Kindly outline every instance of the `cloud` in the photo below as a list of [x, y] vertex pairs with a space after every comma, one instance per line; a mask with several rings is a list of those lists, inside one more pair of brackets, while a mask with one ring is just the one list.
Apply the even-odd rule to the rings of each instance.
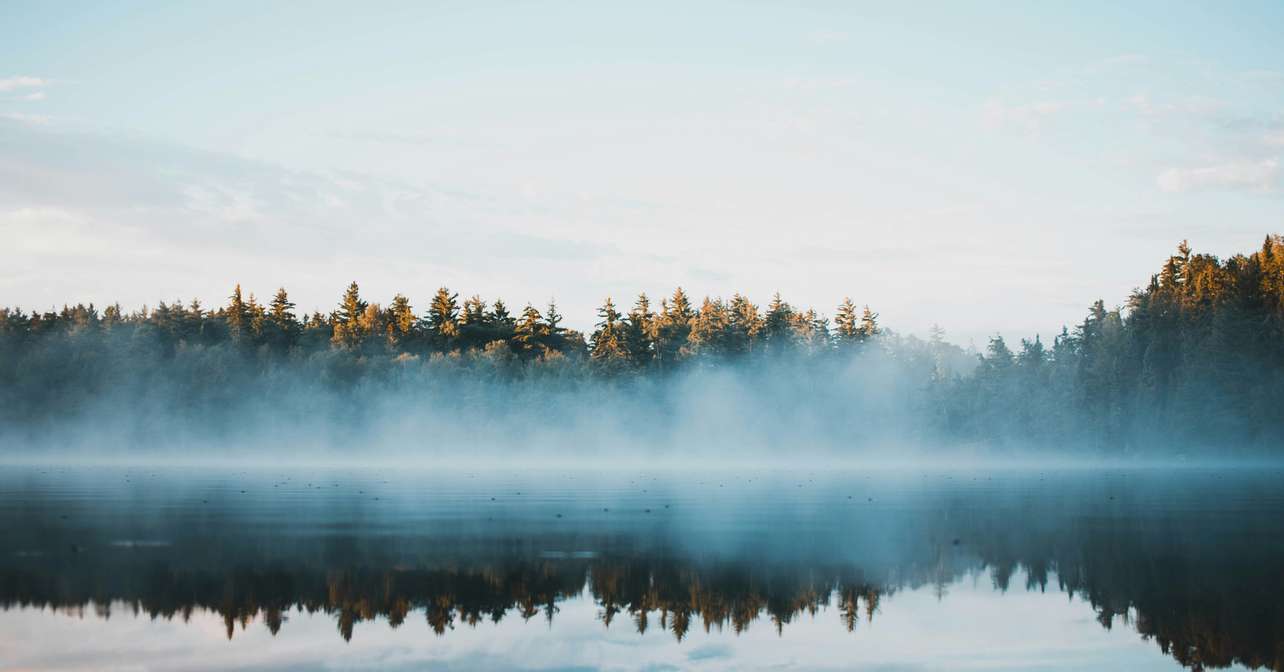
[[808, 41], [814, 44], [822, 47], [840, 43], [847, 41], [850, 36], [847, 32], [830, 29], [821, 29], [810, 32], [807, 36]]
[[1181, 193], [1210, 190], [1231, 190], [1272, 191], [1278, 183], [1280, 172], [1279, 162], [1276, 158], [1257, 161], [1239, 161], [1194, 168], [1170, 168], [1162, 172], [1155, 181], [1161, 190], [1171, 193]]
[[1103, 65], [1127, 65], [1144, 63], [1148, 61], [1147, 55], [1138, 53], [1123, 53], [1103, 59], [1099, 63]]
[[796, 77], [783, 80], [784, 88], [796, 91], [831, 91], [856, 88], [861, 84], [861, 80], [854, 77]]
[[0, 119], [4, 119], [30, 125], [46, 125], [51, 122], [51, 118], [45, 115], [41, 115], [11, 112], [0, 112]]
[[49, 81], [41, 78], [26, 76], [17, 76], [4, 79], [0, 79], [0, 92], [9, 92], [27, 88], [41, 88], [47, 86]]
[[1146, 117], [1186, 116], [1203, 119], [1211, 118], [1225, 113], [1228, 105], [1225, 101], [1210, 98], [1192, 97], [1177, 101], [1155, 101], [1145, 94], [1136, 94], [1125, 99], [1124, 104], [1139, 116]]
[[32, 93], [21, 96], [17, 99], [25, 101], [37, 101], [44, 100], [46, 96], [45, 92], [41, 91], [37, 91]]
[[568, 315], [590, 315], [600, 301], [600, 285], [567, 286], [561, 279], [601, 275], [620, 283], [618, 270], [627, 261], [647, 270], [604, 229], [601, 236], [581, 237], [557, 233], [555, 227], [577, 213], [562, 205], [463, 193], [428, 184], [412, 184], [365, 174], [298, 171], [264, 162], [126, 135], [58, 130], [56, 125], [11, 124], [0, 121], [0, 239], [17, 239], [14, 260], [0, 269], [0, 293], [40, 306], [67, 299], [139, 305], [174, 296], [218, 298], [233, 281], [262, 292], [285, 283], [301, 307], [324, 308], [332, 302], [336, 278], [354, 274], [371, 296], [386, 297], [398, 290], [420, 298], [442, 283], [519, 304], [555, 296]]
[[1284, 72], [1276, 70], [1261, 69], [1246, 71], [1240, 74], [1241, 79], [1252, 82], [1270, 85], [1276, 85], [1284, 81]]
[[1023, 104], [1008, 104], [995, 100], [990, 100], [983, 106], [982, 113], [987, 124], [996, 127], [1017, 127], [1027, 131], [1033, 131], [1038, 129], [1042, 122], [1068, 109], [1071, 104], [1061, 101], [1045, 101]]

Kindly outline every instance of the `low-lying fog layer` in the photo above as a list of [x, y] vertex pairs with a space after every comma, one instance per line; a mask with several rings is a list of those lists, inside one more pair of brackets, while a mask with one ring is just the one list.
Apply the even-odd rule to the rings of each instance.
[[705, 300], [698, 310], [680, 288], [654, 312], [643, 295], [626, 316], [608, 300], [590, 337], [563, 327], [555, 306], [511, 316], [501, 301], [466, 300], [461, 307], [450, 290], [440, 289], [423, 319], [400, 294], [387, 308], [365, 302], [354, 282], [333, 314], [297, 318], [284, 289], [266, 306], [243, 300], [240, 288], [217, 310], [178, 303], [125, 315], [117, 305], [102, 311], [82, 305], [42, 314], [0, 308], [0, 435], [5, 459], [65, 454], [283, 458], [560, 459], [712, 461], [821, 459], [902, 460], [947, 455], [960, 460], [977, 453], [1101, 459], [1284, 456], [1284, 239], [1272, 235], [1258, 252], [1223, 261], [1182, 247], [1124, 309], [1109, 310], [1098, 300], [1082, 323], [1046, 344], [1034, 337], [1013, 348], [996, 336], [981, 353], [966, 353], [936, 333], [927, 341], [886, 331], [867, 308], [862, 316], [849, 300], [840, 305], [833, 324], [813, 310], [796, 310], [777, 296], [764, 311], [744, 297]]
[[[127, 366], [95, 381], [51, 381], [48, 401], [38, 391], [2, 416], [0, 457], [9, 461], [67, 456], [212, 461], [231, 460], [480, 462], [516, 460], [645, 464], [657, 461], [687, 465], [811, 461], [964, 463], [981, 456], [1002, 461], [1279, 457], [1279, 445], [1268, 440], [1276, 430], [1250, 431], [1241, 425], [1218, 444], [1153, 427], [1146, 416], [1117, 434], [1102, 431], [1095, 415], [1074, 405], [1062, 406], [1039, 381], [1013, 377], [1004, 388], [993, 388], [988, 379], [962, 378], [933, 382], [930, 361], [872, 349], [818, 360], [797, 359], [694, 368], [670, 374], [604, 380], [575, 374], [571, 364], [556, 361], [511, 378], [483, 356], [379, 359], [336, 352], [251, 369], [234, 350], [191, 348], [177, 353], [159, 369], [137, 370]], [[1244, 414], [1230, 413], [1227, 424], [1245, 420]]]

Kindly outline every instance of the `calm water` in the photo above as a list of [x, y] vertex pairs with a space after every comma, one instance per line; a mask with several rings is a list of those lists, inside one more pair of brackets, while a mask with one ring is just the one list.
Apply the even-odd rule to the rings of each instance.
[[588, 471], [202, 470], [167, 468], [0, 467], [0, 669], [755, 669], [1146, 669], [1284, 667], [1284, 473], [1275, 470], [835, 471], [597, 473]]

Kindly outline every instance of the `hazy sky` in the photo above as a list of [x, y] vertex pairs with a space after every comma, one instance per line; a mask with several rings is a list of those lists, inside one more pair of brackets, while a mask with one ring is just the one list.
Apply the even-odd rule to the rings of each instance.
[[554, 295], [572, 326], [586, 328], [605, 294], [627, 305], [637, 292], [666, 293], [679, 283], [697, 296], [743, 291], [762, 304], [775, 292], [828, 314], [845, 295], [873, 307], [893, 329], [921, 333], [935, 321], [962, 343], [992, 334], [1052, 333], [1099, 297], [1117, 305], [1184, 239], [1219, 256], [1253, 249], [1266, 233], [1284, 231], [1284, 3], [951, 3], [898, 7], [899, 3], [489, 3], [25, 3], [8, 0], [0, 10], [0, 304], [46, 309], [66, 301], [120, 301], [129, 307], [182, 297], [220, 303], [236, 281], [263, 297], [285, 284], [303, 309], [332, 309], [346, 283], [358, 279], [368, 299], [385, 303], [401, 290], [422, 310], [436, 286], [542, 306]]

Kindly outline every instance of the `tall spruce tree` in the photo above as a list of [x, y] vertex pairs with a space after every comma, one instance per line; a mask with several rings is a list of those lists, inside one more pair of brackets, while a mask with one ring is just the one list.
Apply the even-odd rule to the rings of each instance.
[[451, 293], [447, 287], [440, 287], [432, 299], [426, 319], [426, 330], [434, 348], [440, 351], [448, 351], [453, 349], [458, 333], [458, 319], [459, 307], [457, 301], [457, 294]]
[[597, 369], [609, 375], [617, 374], [629, 368], [630, 358], [625, 342], [625, 325], [609, 296], [597, 313], [600, 319], [589, 343], [591, 361]]

